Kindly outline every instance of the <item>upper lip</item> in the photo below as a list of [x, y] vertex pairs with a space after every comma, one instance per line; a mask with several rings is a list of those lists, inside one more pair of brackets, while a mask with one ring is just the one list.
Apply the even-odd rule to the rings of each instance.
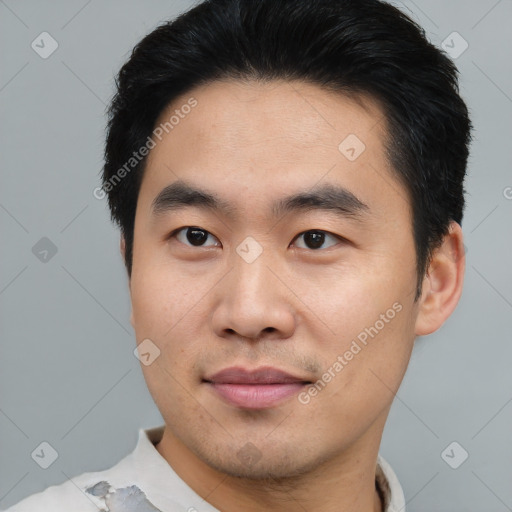
[[242, 384], [280, 384], [285, 383], [310, 382], [309, 380], [290, 374], [282, 370], [267, 366], [250, 370], [242, 367], [228, 367], [204, 379], [207, 382], [219, 383]]

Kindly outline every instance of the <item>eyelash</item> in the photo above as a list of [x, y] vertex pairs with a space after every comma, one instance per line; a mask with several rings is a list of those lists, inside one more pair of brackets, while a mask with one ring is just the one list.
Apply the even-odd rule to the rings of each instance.
[[[338, 240], [338, 242], [342, 243], [346, 240], [344, 238], [324, 230], [314, 229], [304, 231], [298, 234], [294, 239], [295, 240], [301, 236], [310, 233], [317, 233], [324, 234]], [[195, 226], [185, 226], [175, 230], [169, 235], [168, 239], [176, 238], [179, 233], [183, 231], [191, 228], [196, 230], [201, 231], [216, 238], [213, 234], [202, 228]], [[210, 247], [203, 245], [196, 246], [181, 242], [185, 245], [192, 248], [197, 247]], [[300, 249], [304, 249], [312, 251], [318, 251], [323, 248], [313, 249], [306, 247]], [[334, 244], [324, 249], [327, 249], [338, 244]]]

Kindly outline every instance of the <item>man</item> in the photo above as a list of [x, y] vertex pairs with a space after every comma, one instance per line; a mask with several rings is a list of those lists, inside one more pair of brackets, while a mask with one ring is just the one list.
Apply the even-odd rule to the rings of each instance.
[[11, 509], [15, 512], [47, 510], [174, 511], [337, 511], [368, 512], [405, 510], [405, 499], [396, 475], [379, 453], [383, 429], [395, 394], [405, 373], [416, 336], [434, 333], [451, 315], [461, 295], [464, 267], [462, 230], [463, 186], [470, 136], [468, 112], [457, 91], [457, 71], [449, 59], [427, 41], [421, 29], [396, 8], [376, 0], [213, 0], [202, 3], [143, 38], [121, 70], [110, 111], [103, 184], [95, 193], [107, 195], [113, 219], [121, 227], [121, 249], [128, 273], [132, 306], [131, 316], [146, 382], [166, 425], [140, 431], [136, 450], [109, 470], [86, 473], [30, 497]]

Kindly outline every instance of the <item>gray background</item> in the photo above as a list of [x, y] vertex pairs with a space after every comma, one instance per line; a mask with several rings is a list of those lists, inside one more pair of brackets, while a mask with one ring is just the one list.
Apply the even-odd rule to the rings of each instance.
[[[28, 1], [0, 0], [1, 72], [0, 76], [1, 156], [0, 222], [1, 230], [0, 303], [0, 507], [6, 508], [28, 495], [86, 471], [100, 470], [111, 466], [135, 447], [137, 431], [163, 422], [145, 386], [139, 362], [134, 356], [135, 341], [129, 321], [129, 296], [125, 272], [119, 252], [119, 234], [110, 223], [105, 200], [96, 200], [91, 192], [99, 185], [105, 120], [104, 109], [112, 93], [113, 77], [135, 43], [159, 23], [193, 5], [188, 1]], [[512, 101], [511, 42], [512, 2], [508, 0], [454, 1], [407, 0], [395, 3], [423, 25], [431, 41], [439, 45], [452, 31], [458, 31], [470, 46], [455, 60], [461, 72], [461, 91], [470, 108], [475, 130], [467, 183], [468, 205], [463, 223], [467, 253], [467, 271], [463, 297], [455, 313], [437, 333], [418, 340], [408, 371], [396, 398], [383, 437], [381, 453], [391, 463], [405, 491], [408, 511], [512, 511], [512, 403], [511, 340], [512, 298], [510, 217], [512, 212], [511, 137]], [[42, 59], [30, 45], [43, 30], [50, 33], [60, 46], [48, 59]], [[43, 440], [57, 449], [58, 459], [45, 471], [30, 456]], [[469, 458], [455, 470], [440, 457], [444, 449], [455, 440], [469, 453]], [[43, 262], [34, 255], [32, 247], [45, 236], [57, 247], [57, 253]], [[463, 451], [456, 447], [451, 460], [459, 458]]]

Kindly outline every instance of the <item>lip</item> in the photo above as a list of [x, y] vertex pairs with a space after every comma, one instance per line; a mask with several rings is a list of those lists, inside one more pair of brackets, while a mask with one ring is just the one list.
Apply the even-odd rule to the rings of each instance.
[[210, 386], [212, 390], [226, 402], [237, 407], [252, 409], [262, 409], [275, 406], [299, 392], [304, 386], [312, 382], [279, 369], [271, 367], [262, 367], [251, 370], [240, 367], [229, 367], [202, 380]]
[[209, 377], [204, 378], [206, 381], [218, 384], [282, 384], [302, 382], [311, 382], [301, 377], [295, 376], [282, 370], [269, 366], [265, 366], [250, 370], [240, 367], [229, 367], [222, 370]]

